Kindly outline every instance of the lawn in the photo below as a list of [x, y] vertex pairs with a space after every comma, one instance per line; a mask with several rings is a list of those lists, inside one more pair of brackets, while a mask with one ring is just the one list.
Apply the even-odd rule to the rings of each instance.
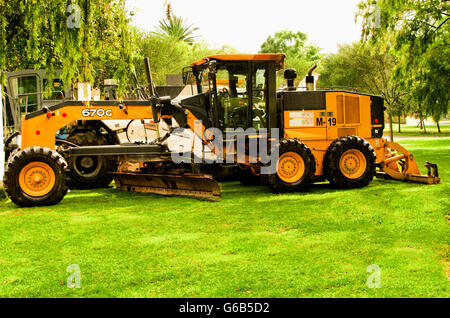
[[[71, 191], [58, 206], [26, 209], [16, 208], [9, 200], [0, 200], [0, 297], [449, 297], [450, 182], [450, 137], [405, 140], [400, 142], [414, 153], [421, 167], [425, 160], [438, 163], [442, 185], [424, 185], [385, 180], [375, 180], [366, 188], [354, 190], [333, 190], [326, 184], [316, 184], [306, 193], [274, 195], [263, 186], [245, 187], [235, 182], [223, 183], [223, 198], [218, 202], [199, 201], [194, 199], [120, 192], [114, 188], [92, 191]], [[81, 271], [81, 289], [66, 287], [67, 266], [78, 263]], [[366, 281], [371, 274], [366, 271], [371, 263], [381, 268], [381, 288], [367, 288]]]
[[[445, 137], [450, 137], [450, 125], [447, 121], [446, 123], [440, 125], [441, 132], [438, 133], [437, 125], [426, 125], [426, 133], [415, 125], [401, 125], [401, 133], [398, 132], [398, 124], [393, 124], [394, 136], [412, 136]], [[384, 132], [384, 136], [389, 136], [390, 131], [389, 129], [389, 125], [387, 122]]]

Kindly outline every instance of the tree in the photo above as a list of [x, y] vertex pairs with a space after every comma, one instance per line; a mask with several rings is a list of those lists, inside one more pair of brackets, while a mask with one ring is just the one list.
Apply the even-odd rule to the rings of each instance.
[[286, 54], [286, 68], [295, 68], [299, 74], [305, 74], [307, 70], [312, 64], [316, 63], [321, 59], [320, 48], [307, 42], [307, 35], [299, 31], [295, 32], [288, 30], [284, 30], [275, 33], [274, 36], [270, 35], [261, 46], [260, 53], [282, 53]]
[[164, 6], [166, 9], [166, 19], [161, 20], [156, 32], [138, 32], [136, 43], [139, 49], [139, 57], [135, 59], [135, 63], [140, 83], [146, 81], [144, 67], [142, 61], [142, 57], [150, 57], [153, 79], [157, 85], [165, 85], [165, 74], [181, 74], [182, 68], [194, 61], [209, 55], [216, 54], [227, 54], [238, 53], [237, 50], [229, 46], [223, 46], [220, 48], [212, 48], [205, 42], [194, 41], [194, 32], [199, 29], [188, 24], [183, 18], [175, 16], [172, 11], [172, 7], [170, 1], [165, 1]]
[[29, 3], [19, 0], [0, 0], [0, 43], [4, 49], [0, 51], [0, 73], [4, 79], [3, 72], [26, 68], [42, 68], [47, 70], [50, 77], [54, 74], [54, 69], [62, 67], [64, 82], [68, 85], [75, 81], [87, 81], [91, 82], [98, 71], [103, 69], [102, 76], [113, 77], [120, 79], [120, 91], [124, 90], [128, 80], [135, 50], [133, 44], [133, 35], [134, 29], [130, 27], [129, 15], [126, 9], [124, 0], [78, 0], [71, 3], [61, 0], [39, 0]]
[[144, 83], [146, 80], [144, 67], [142, 61], [143, 57], [150, 57], [153, 79], [157, 85], [165, 85], [165, 74], [177, 74], [181, 73], [182, 68], [194, 61], [209, 55], [224, 53], [237, 53], [237, 50], [228, 46], [224, 46], [218, 49], [210, 48], [206, 42], [197, 42], [190, 44], [180, 40], [170, 37], [165, 37], [157, 36], [152, 33], [148, 33], [140, 32], [136, 43], [139, 49], [139, 56], [135, 61], [137, 71], [140, 82]]
[[172, 7], [170, 2], [168, 2], [166, 12], [166, 19], [160, 20], [159, 25], [156, 29], [155, 34], [161, 36], [165, 37], [169, 37], [177, 41], [183, 41], [191, 44], [194, 42], [195, 36], [193, 35], [198, 29], [181, 17], [175, 16], [172, 11]]
[[[362, 37], [363, 41], [376, 44], [381, 49], [387, 45], [391, 46], [393, 54], [398, 58], [398, 64], [393, 71], [393, 78], [403, 86], [409, 89], [411, 99], [415, 100], [421, 109], [415, 109], [421, 114], [431, 115], [439, 126], [439, 119], [448, 111], [450, 79], [448, 75], [450, 68], [450, 2], [438, 0], [389, 0], [379, 1], [367, 0], [360, 3], [358, 15], [363, 18], [363, 24]], [[373, 23], [374, 14], [379, 14], [378, 25]]]
[[336, 54], [331, 54], [324, 58], [321, 67], [320, 74], [321, 74], [318, 85], [323, 88], [337, 86], [344, 86], [354, 88], [358, 90], [373, 94], [380, 95], [384, 98], [388, 113], [390, 125], [391, 137], [393, 141], [393, 134], [392, 119], [393, 115], [397, 115], [400, 119], [401, 115], [407, 113], [409, 104], [407, 100], [408, 92], [397, 82], [391, 79], [391, 74], [397, 62], [397, 58], [387, 51], [381, 51], [372, 46], [360, 43], [354, 43], [351, 45], [342, 45]]

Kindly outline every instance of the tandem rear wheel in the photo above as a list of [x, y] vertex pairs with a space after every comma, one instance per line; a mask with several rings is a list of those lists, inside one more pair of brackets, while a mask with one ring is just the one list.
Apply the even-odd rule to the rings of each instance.
[[331, 184], [339, 188], [359, 188], [368, 185], [375, 175], [376, 171], [376, 156], [375, 151], [368, 141], [360, 137], [354, 136], [345, 136], [339, 138], [332, 142], [325, 153], [323, 165], [324, 171], [327, 178]]
[[309, 147], [301, 141], [297, 139], [283, 139], [279, 141], [278, 150], [279, 154], [276, 167], [276, 172], [268, 176], [267, 181], [269, 187], [274, 193], [302, 191], [312, 183], [315, 171], [315, 159]]

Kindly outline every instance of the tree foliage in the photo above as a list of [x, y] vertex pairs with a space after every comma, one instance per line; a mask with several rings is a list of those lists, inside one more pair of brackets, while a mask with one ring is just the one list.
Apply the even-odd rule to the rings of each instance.
[[157, 36], [152, 33], [148, 33], [140, 32], [137, 42], [139, 50], [139, 57], [135, 60], [139, 81], [145, 83], [146, 80], [144, 67], [142, 61], [144, 57], [150, 57], [153, 79], [157, 85], [165, 85], [165, 74], [177, 74], [181, 73], [182, 68], [194, 61], [209, 55], [222, 53], [223, 54], [228, 53], [229, 54], [238, 52], [233, 47], [226, 46], [216, 49], [210, 48], [206, 42], [195, 42], [190, 44], [172, 37], [165, 37]]
[[[448, 112], [450, 79], [448, 75], [450, 71], [450, 2], [438, 0], [367, 0], [360, 3], [358, 15], [363, 18], [362, 39], [367, 42], [374, 43], [381, 49], [392, 48], [392, 52], [398, 58], [398, 64], [393, 71], [393, 78], [409, 90], [411, 99], [419, 106], [414, 111], [425, 116], [430, 115], [437, 121]], [[380, 13], [378, 25], [373, 23], [376, 12]]]
[[184, 18], [174, 15], [172, 11], [172, 7], [169, 1], [166, 8], [166, 19], [160, 20], [159, 25], [154, 33], [155, 34], [163, 37], [167, 37], [171, 38], [176, 41], [183, 41], [192, 44], [195, 39], [194, 32], [198, 30], [198, 28], [187, 22]]
[[399, 60], [387, 50], [379, 50], [372, 45], [360, 43], [354, 43], [351, 45], [342, 45], [336, 54], [330, 54], [323, 59], [320, 68], [320, 76], [318, 85], [323, 88], [342, 86], [356, 89], [359, 91], [382, 96], [384, 98], [390, 120], [392, 123], [392, 115], [400, 116], [409, 110], [408, 91], [397, 81], [391, 79], [394, 69]]
[[300, 76], [306, 73], [307, 69], [321, 58], [320, 49], [316, 46], [307, 42], [307, 35], [299, 31], [295, 32], [288, 30], [283, 30], [269, 36], [261, 46], [260, 53], [282, 53], [286, 54], [286, 68], [295, 68]]
[[398, 61], [396, 57], [391, 54], [387, 51], [380, 51], [375, 47], [360, 43], [353, 43], [339, 46], [338, 52], [327, 56], [322, 60], [320, 80], [319, 81], [320, 87], [345, 86], [369, 93], [383, 96], [388, 106], [393, 110], [406, 97], [407, 92], [401, 88], [399, 84], [391, 80], [391, 74]]
[[129, 15], [126, 9], [124, 0], [76, 0], [72, 1], [56, 0], [0, 0], [0, 43], [4, 49], [0, 50], [0, 64], [1, 72], [27, 68], [39, 68], [46, 69], [51, 77], [55, 68], [62, 67], [64, 80], [67, 85], [75, 81], [88, 81], [92, 82], [94, 77], [98, 79], [109, 77], [119, 78], [122, 90], [128, 80], [135, 50], [133, 43], [134, 29], [130, 26]]

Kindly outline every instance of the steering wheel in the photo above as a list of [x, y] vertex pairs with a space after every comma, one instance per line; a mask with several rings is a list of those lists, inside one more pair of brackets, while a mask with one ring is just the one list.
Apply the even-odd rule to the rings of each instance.
[[219, 95], [223, 96], [224, 97], [230, 97], [230, 94], [227, 88], [223, 87], [221, 91], [219, 91]]
[[233, 127], [236, 128], [242, 127], [243, 124], [244, 126], [243, 119], [247, 110], [247, 106], [237, 106], [239, 107], [235, 107], [230, 111], [229, 116], [231, 122]]
[[265, 111], [257, 108], [254, 108], [253, 111], [253, 119], [258, 118], [263, 127], [265, 127], [266, 123], [265, 116]]

